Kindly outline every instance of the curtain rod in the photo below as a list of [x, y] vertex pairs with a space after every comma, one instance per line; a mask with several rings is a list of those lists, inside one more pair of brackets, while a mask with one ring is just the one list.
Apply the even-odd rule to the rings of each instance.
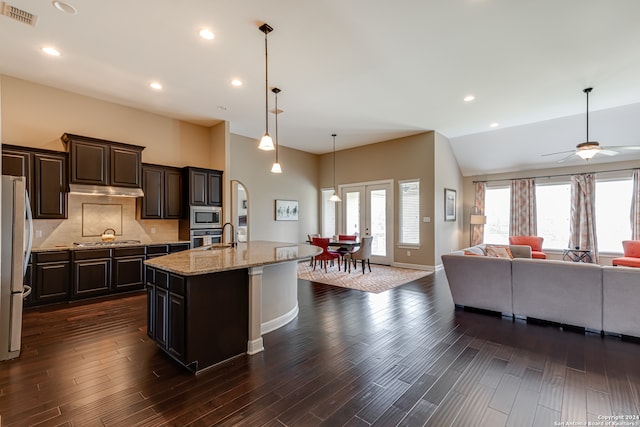
[[559, 174], [547, 175], [513, 178], [494, 179], [486, 180], [476, 180], [472, 181], [473, 183], [488, 182], [493, 182], [506, 181], [526, 179], [545, 178], [562, 177], [578, 175], [582, 175], [592, 173], [605, 173], [616, 172], [629, 171], [640, 170], [640, 168], [625, 168], [621, 169], [607, 170], [596, 172], [573, 173]]

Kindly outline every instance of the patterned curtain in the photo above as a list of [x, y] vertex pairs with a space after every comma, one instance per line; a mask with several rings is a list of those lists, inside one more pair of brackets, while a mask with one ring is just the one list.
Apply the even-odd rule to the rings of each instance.
[[596, 178], [595, 174], [582, 174], [572, 176], [571, 183], [571, 207], [570, 230], [570, 238], [569, 247], [573, 248], [577, 246], [581, 249], [592, 251], [593, 262], [598, 263], [598, 253], [596, 233], [595, 212], [595, 196]]
[[635, 169], [633, 172], [633, 189], [630, 218], [631, 222], [631, 228], [632, 232], [631, 239], [634, 240], [640, 240], [640, 169]]
[[[475, 187], [475, 198], [474, 205], [477, 209], [476, 213], [484, 216], [485, 208], [485, 204], [486, 182], [476, 182]], [[472, 232], [471, 241], [471, 246], [474, 246], [483, 243], [484, 231], [484, 225], [480, 224], [481, 225], [471, 225]]]
[[511, 181], [511, 204], [509, 232], [509, 236], [537, 236], [537, 220], [535, 179], [520, 179]]

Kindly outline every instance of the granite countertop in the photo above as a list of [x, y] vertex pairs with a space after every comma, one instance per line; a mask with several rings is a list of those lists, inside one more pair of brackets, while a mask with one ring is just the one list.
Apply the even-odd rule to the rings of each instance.
[[190, 241], [178, 240], [173, 241], [140, 242], [136, 243], [116, 243], [109, 245], [83, 246], [74, 245], [73, 243], [66, 245], [59, 245], [47, 247], [42, 247], [32, 248], [32, 253], [50, 252], [54, 251], [73, 250], [109, 249], [114, 248], [148, 246], [155, 245], [178, 244], [190, 244]]
[[304, 244], [267, 241], [252, 241], [248, 242], [238, 243], [236, 247], [231, 247], [227, 245], [215, 244], [146, 260], [145, 265], [184, 276], [192, 276], [231, 270], [241, 269], [304, 259], [321, 253], [321, 248]]

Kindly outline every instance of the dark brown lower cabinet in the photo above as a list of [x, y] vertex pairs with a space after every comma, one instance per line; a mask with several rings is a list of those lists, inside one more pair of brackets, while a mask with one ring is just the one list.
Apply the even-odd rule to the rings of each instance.
[[36, 304], [42, 304], [66, 301], [69, 297], [70, 283], [70, 268], [69, 251], [57, 251], [37, 253], [32, 254], [32, 301], [27, 305]]
[[117, 248], [113, 250], [113, 272], [112, 283], [114, 291], [140, 289], [144, 288], [144, 273], [145, 247], [134, 247], [132, 248]]
[[[146, 279], [146, 274], [154, 271], [144, 266], [145, 259], [189, 249], [189, 243], [171, 243], [144, 246], [85, 249], [34, 252], [31, 257], [24, 280], [25, 285], [32, 286], [32, 293], [25, 300], [25, 307], [56, 303], [117, 293], [144, 289], [146, 282], [155, 283], [154, 277]], [[149, 312], [155, 312], [155, 306], [149, 305]], [[148, 325], [154, 326], [154, 322], [149, 319]], [[153, 337], [153, 330], [148, 333]]]
[[109, 293], [111, 281], [111, 272], [112, 258], [111, 249], [94, 249], [90, 250], [80, 250], [72, 251], [73, 279], [72, 298], [83, 298], [102, 295]]
[[155, 340], [159, 347], [182, 365], [193, 372], [198, 372], [223, 361], [246, 352], [248, 336], [248, 273], [246, 269], [227, 271], [196, 276], [185, 277], [153, 268], [147, 267], [147, 273], [148, 335]]

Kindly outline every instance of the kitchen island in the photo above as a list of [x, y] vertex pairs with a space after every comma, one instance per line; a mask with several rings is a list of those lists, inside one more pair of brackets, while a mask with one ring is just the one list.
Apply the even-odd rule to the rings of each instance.
[[262, 335], [284, 325], [295, 318], [298, 312], [297, 289], [297, 262], [321, 253], [321, 249], [315, 246], [290, 243], [263, 241], [252, 241], [238, 244], [234, 247], [227, 245], [211, 245], [156, 258], [145, 261], [147, 271], [148, 335], [171, 357], [190, 370], [197, 373], [226, 360], [244, 353], [255, 354], [264, 350]]

